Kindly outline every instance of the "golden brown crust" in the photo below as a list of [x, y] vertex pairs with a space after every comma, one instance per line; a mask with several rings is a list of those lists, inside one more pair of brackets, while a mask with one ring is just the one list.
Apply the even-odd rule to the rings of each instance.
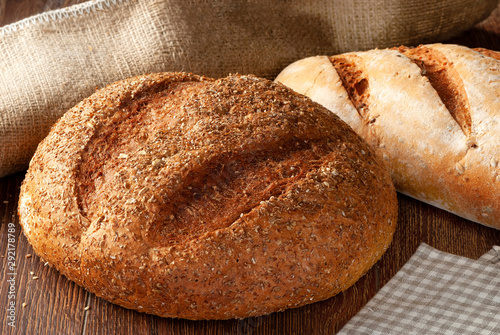
[[[324, 105], [352, 126], [355, 131], [365, 139], [386, 162], [398, 191], [456, 214], [467, 219], [500, 229], [500, 198], [496, 195], [500, 193], [500, 125], [498, 121], [500, 108], [500, 64], [495, 52], [476, 51], [460, 45], [432, 44], [411, 48], [403, 47], [390, 49], [356, 52], [330, 57], [320, 56], [303, 59], [289, 66], [280, 73], [276, 80]], [[364, 88], [358, 93], [356, 86], [362, 79]]]
[[500, 52], [498, 51], [491, 50], [483, 48], [475, 48], [472, 50], [474, 50], [483, 54], [488, 57], [494, 58], [495, 59], [500, 60]]
[[471, 139], [472, 125], [470, 110], [467, 94], [462, 80], [459, 74], [454, 67], [452, 62], [447, 59], [442, 53], [427, 46], [421, 45], [415, 48], [399, 47], [397, 50], [413, 61], [421, 70], [422, 75], [426, 77], [451, 115], [457, 122], [466, 136], [470, 139], [468, 142], [472, 144], [473, 140]]
[[193, 319], [216, 319], [239, 318], [269, 313], [329, 298], [350, 286], [376, 262], [389, 245], [395, 228], [397, 208], [395, 193], [388, 174], [371, 149], [345, 124], [319, 105], [281, 85], [251, 76], [232, 76], [218, 80], [179, 73], [150, 74], [119, 82], [97, 92], [65, 114], [38, 148], [22, 187], [19, 213], [24, 232], [37, 253], [69, 278], [102, 297], [125, 307], [163, 316]]

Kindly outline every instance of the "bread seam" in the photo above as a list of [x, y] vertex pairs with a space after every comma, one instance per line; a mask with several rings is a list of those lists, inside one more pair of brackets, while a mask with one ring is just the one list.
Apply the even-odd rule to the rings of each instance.
[[446, 58], [446, 56], [438, 51], [424, 46], [419, 46], [415, 48], [400, 47], [396, 49], [403, 55], [407, 57], [414, 63], [422, 69], [422, 75], [426, 77], [438, 95], [448, 111], [467, 137], [470, 146], [474, 146], [474, 132], [470, 112], [469, 98], [464, 88], [463, 82], [459, 75], [454, 68], [452, 62]]

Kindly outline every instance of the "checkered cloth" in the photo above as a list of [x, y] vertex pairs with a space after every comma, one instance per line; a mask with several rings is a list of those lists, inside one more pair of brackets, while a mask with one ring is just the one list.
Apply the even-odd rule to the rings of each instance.
[[416, 252], [397, 274], [344, 326], [338, 334], [382, 334], [386, 335], [393, 334], [483, 334], [487, 335], [500, 334], [500, 247], [496, 246], [477, 261], [439, 251], [423, 243]]

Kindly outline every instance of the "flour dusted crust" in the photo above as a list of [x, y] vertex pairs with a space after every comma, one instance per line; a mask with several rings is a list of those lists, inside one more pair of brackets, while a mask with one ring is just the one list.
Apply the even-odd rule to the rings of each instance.
[[161, 73], [133, 78], [116, 83], [98, 91], [65, 114], [38, 148], [21, 189], [19, 215], [24, 232], [37, 254], [67, 277], [103, 298], [127, 308], [162, 316], [192, 319], [216, 319], [241, 318], [269, 313], [326, 299], [349, 287], [379, 259], [390, 243], [395, 228], [397, 211], [396, 195], [388, 173], [371, 148], [343, 122], [323, 107], [281, 85], [251, 76], [231, 76], [217, 80], [181, 73]]
[[476, 222], [500, 229], [500, 85], [500, 58], [498, 52], [482, 49], [474, 50], [459, 45], [433, 44], [409, 48], [405, 47], [349, 53], [330, 57], [320, 56], [303, 59], [289, 66], [280, 73], [276, 80], [322, 104], [352, 126], [354, 130], [370, 143], [389, 168], [397, 190], [401, 192]]

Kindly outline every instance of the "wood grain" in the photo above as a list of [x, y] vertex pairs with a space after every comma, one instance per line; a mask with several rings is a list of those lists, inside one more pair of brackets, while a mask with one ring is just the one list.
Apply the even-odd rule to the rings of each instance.
[[[0, 179], [0, 318], [0, 334], [62, 334], [66, 335], [95, 334], [241, 334], [332, 334], [339, 330], [405, 264], [421, 243], [426, 243], [442, 251], [476, 259], [496, 244], [500, 244], [500, 231], [473, 223], [403, 195], [399, 195], [399, 214], [398, 225], [392, 245], [378, 263], [352, 287], [330, 299], [300, 308], [244, 320], [210, 321], [193, 321], [161, 318], [132, 311], [110, 304], [74, 284], [44, 264], [43, 260], [36, 256], [23, 235], [16, 215], [19, 190], [24, 174], [19, 173]], [[489, 19], [448, 42], [500, 50], [500, 4]], [[6, 2], [4, 18], [0, 18], [0, 26], [46, 10], [81, 2], [76, 0], [48, 0], [42, 1], [10, 0]], [[11, 273], [8, 261], [8, 248], [15, 250], [15, 298], [9, 299]], [[15, 301], [15, 328], [8, 326], [8, 303]], [[13, 235], [9, 235], [9, 225], [14, 227]], [[14, 243], [9, 243], [9, 238], [14, 239]]]

